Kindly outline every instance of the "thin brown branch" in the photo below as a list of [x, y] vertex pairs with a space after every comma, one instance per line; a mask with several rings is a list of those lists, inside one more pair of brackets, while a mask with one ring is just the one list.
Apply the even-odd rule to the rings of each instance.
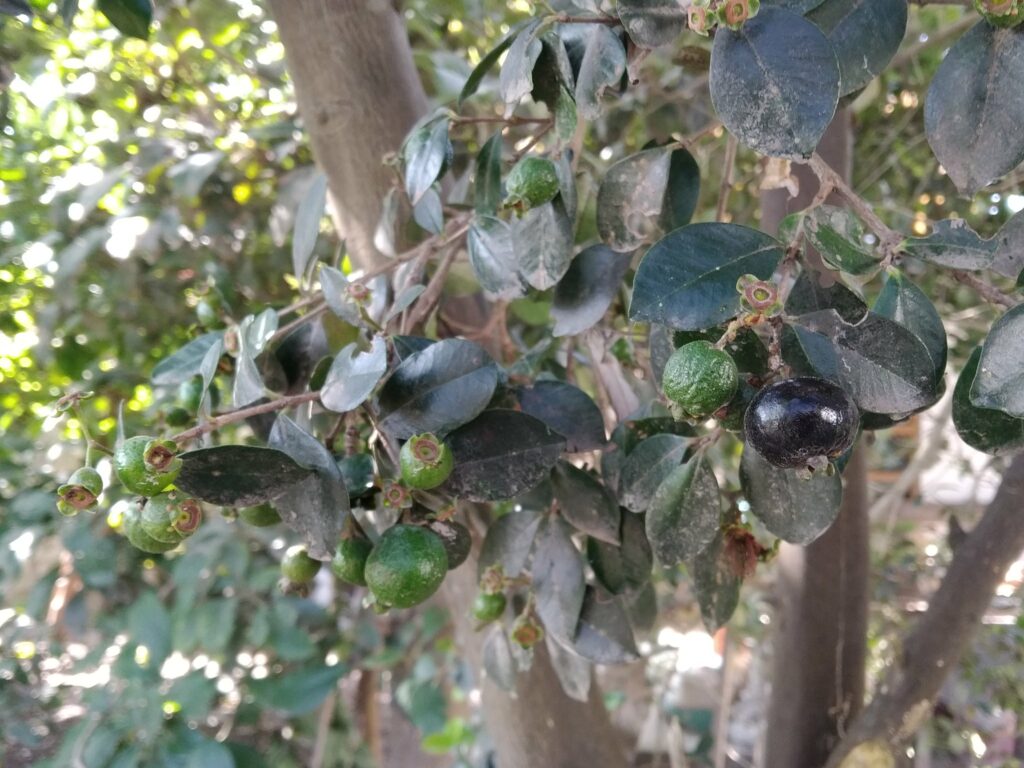
[[311, 308], [309, 312], [294, 319], [290, 322], [279, 328], [269, 339], [268, 344], [272, 344], [286, 337], [300, 326], [309, 322], [324, 313], [327, 309], [326, 303], [322, 302]]
[[479, 124], [500, 124], [514, 126], [522, 125], [543, 124], [550, 119], [546, 117], [541, 117], [535, 118], [519, 116], [512, 116], [507, 118], [498, 116], [456, 116], [451, 118], [451, 124], [456, 125]]
[[1018, 300], [986, 282], [969, 272], [961, 270], [955, 270], [951, 273], [957, 281], [974, 289], [978, 294], [991, 303], [1010, 308], [1017, 306]]
[[730, 192], [734, 182], [735, 164], [738, 147], [738, 142], [735, 136], [730, 134], [727, 140], [718, 200], [716, 211], [716, 221], [723, 222], [726, 214]]
[[457, 248], [451, 247], [442, 259], [423, 293], [414, 304], [404, 325], [408, 329], [413, 329], [426, 320], [437, 305], [441, 297], [448, 274], [458, 252]]
[[844, 198], [855, 212], [880, 239], [883, 251], [895, 248], [904, 238], [901, 234], [884, 223], [871, 206], [851, 188], [844, 178], [816, 153], [806, 163], [818, 178], [821, 184], [829, 187]]
[[910, 46], [896, 56], [889, 65], [888, 70], [898, 69], [913, 62], [925, 51], [936, 46], [942, 45], [956, 38], [978, 23], [978, 17], [973, 14], [967, 14], [951, 25], [928, 36], [927, 39]]
[[565, 24], [598, 24], [610, 26], [618, 26], [621, 22], [617, 17], [600, 15], [601, 16], [573, 15], [565, 13], [560, 13], [547, 17], [552, 21]]
[[270, 413], [306, 403], [317, 401], [319, 397], [319, 392], [307, 392], [283, 397], [253, 406], [246, 407], [217, 416], [212, 417], [204, 423], [175, 435], [169, 439], [180, 445], [203, 435], [214, 431], [229, 424], [239, 422], [254, 416]]

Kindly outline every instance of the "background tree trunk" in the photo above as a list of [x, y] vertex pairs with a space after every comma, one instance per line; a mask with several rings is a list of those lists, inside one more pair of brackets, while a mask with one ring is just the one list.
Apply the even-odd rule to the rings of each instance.
[[[863, 705], [868, 604], [869, 544], [867, 501], [866, 448], [859, 445], [844, 472], [844, 498], [838, 520], [826, 533], [806, 548], [784, 544], [780, 552], [777, 584], [778, 606], [774, 620], [772, 691], [768, 718], [765, 768], [812, 768], [823, 765], [844, 731], [844, 725], [859, 712]], [[819, 188], [816, 176], [805, 166], [793, 167], [800, 184], [799, 196], [791, 199], [786, 190], [773, 190], [762, 196], [762, 225], [767, 232], [775, 231], [784, 215], [808, 206]], [[845, 177], [849, 179], [852, 159], [852, 134], [849, 113], [840, 110], [818, 148], [820, 155]]]
[[[385, 154], [398, 150], [408, 130], [427, 111], [427, 100], [415, 67], [402, 20], [389, 0], [269, 0], [282, 39], [299, 106], [318, 163], [327, 175], [337, 225], [355, 263], [366, 269], [382, 259], [371, 242], [380, 216], [381, 200], [394, 178], [381, 161]], [[482, 685], [486, 729], [494, 743], [500, 768], [558, 767], [621, 768], [628, 763], [595, 685], [588, 703], [576, 702], [563, 692], [546, 653], [541, 649], [530, 672], [521, 676], [514, 696], [504, 693], [486, 680]], [[469, 611], [476, 588], [476, 560], [472, 558], [446, 578], [442, 596], [452, 616], [459, 648], [475, 669], [480, 670], [482, 635], [475, 633]]]

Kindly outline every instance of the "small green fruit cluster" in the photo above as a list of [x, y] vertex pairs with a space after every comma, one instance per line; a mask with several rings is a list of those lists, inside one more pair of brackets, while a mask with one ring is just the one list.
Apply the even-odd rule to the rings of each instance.
[[666, 396], [682, 410], [685, 416], [696, 419], [705, 419], [730, 402], [736, 393], [739, 382], [738, 368], [729, 354], [716, 348], [708, 341], [698, 340], [689, 343], [676, 350], [666, 363], [662, 379], [663, 390]]
[[755, 16], [759, 10], [760, 0], [702, 0], [695, 0], [688, 10], [688, 25], [691, 30], [704, 36], [708, 36], [713, 29], [719, 25], [725, 26], [733, 30], [737, 30], [749, 19]]
[[165, 493], [159, 493], [146, 500], [140, 505], [135, 505], [126, 513], [123, 523], [123, 532], [133, 546], [147, 553], [163, 553], [175, 548], [183, 541], [195, 533], [201, 523], [202, 515], [200, 503], [176, 490], [172, 490]]
[[121, 482], [128, 491], [144, 496], [153, 496], [167, 489], [174, 482], [181, 470], [182, 462], [177, 455], [177, 446], [173, 441], [154, 438], [146, 436], [137, 436], [128, 439], [116, 449], [113, 460], [115, 470]]

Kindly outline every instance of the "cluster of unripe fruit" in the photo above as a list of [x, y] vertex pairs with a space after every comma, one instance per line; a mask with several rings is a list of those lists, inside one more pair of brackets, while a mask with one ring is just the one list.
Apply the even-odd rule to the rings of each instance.
[[760, 0], [696, 0], [688, 9], [688, 25], [691, 30], [705, 36], [716, 26], [723, 25], [735, 30], [740, 28], [744, 22], [756, 15], [759, 9]]

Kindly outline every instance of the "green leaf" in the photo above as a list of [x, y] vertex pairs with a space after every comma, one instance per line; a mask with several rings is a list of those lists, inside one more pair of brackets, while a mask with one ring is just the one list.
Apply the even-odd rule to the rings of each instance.
[[152, 372], [151, 381], [156, 386], [173, 386], [189, 380], [195, 375], [202, 373], [203, 361], [209, 350], [223, 340], [223, 332], [217, 331], [204, 334], [189, 342], [184, 346], [166, 358], [157, 363]]
[[545, 478], [565, 448], [565, 440], [536, 418], [518, 411], [496, 409], [483, 412], [474, 420], [450, 434], [447, 440], [454, 456], [455, 467], [444, 488], [460, 498], [473, 501], [489, 501], [509, 499], [534, 487]]
[[792, 11], [801, 15], [805, 15], [820, 5], [825, 0], [762, 0], [761, 5], [765, 7], [774, 7], [786, 9]]
[[438, 235], [443, 232], [444, 224], [443, 205], [439, 194], [435, 187], [427, 189], [413, 208], [413, 218], [417, 225], [431, 234]]
[[33, 16], [32, 9], [25, 0], [2, 0], [0, 3], [0, 13], [13, 16]]
[[340, 270], [321, 264], [320, 271], [320, 277], [325, 301], [331, 311], [338, 317], [351, 325], [358, 327], [364, 324], [358, 307], [347, 293], [349, 282], [346, 276]]
[[449, 119], [445, 113], [434, 116], [416, 127], [406, 141], [402, 150], [404, 165], [405, 188], [411, 202], [415, 206], [432, 186], [440, 174], [449, 153]]
[[241, 507], [252, 506], [272, 500], [292, 486], [308, 479], [312, 471], [301, 466], [287, 454], [274, 449], [240, 445], [224, 445], [190, 451], [181, 455], [182, 469], [174, 484], [190, 495], [208, 503], [229, 507]]
[[397, 244], [399, 217], [402, 212], [402, 204], [400, 188], [390, 187], [384, 196], [381, 205], [381, 211], [373, 239], [374, 247], [384, 255], [393, 259], [397, 254]]
[[819, 280], [819, 276], [814, 271], [806, 270], [797, 278], [786, 302], [785, 309], [787, 315], [798, 316], [826, 310], [834, 310], [847, 323], [857, 323], [867, 315], [868, 309], [863, 300], [840, 282], [834, 282], [830, 285], [824, 287]]
[[1024, 38], [1019, 29], [998, 29], [982, 19], [950, 48], [931, 82], [925, 102], [925, 131], [933, 152], [961, 193], [969, 196], [1011, 171], [1024, 160], [1024, 132], [1018, 130], [1024, 121], [1024, 93], [1019, 86], [1018, 73], [1024, 65]]
[[834, 269], [854, 275], [865, 275], [877, 269], [881, 256], [863, 243], [864, 232], [860, 221], [847, 210], [832, 206], [822, 205], [812, 210], [805, 219], [805, 233], [808, 240], [819, 253], [826, 264]]
[[153, 7], [150, 0], [97, 0], [97, 9], [101, 11], [115, 28], [125, 35], [145, 40], [149, 38], [153, 12]]
[[958, 379], [953, 393], [952, 416], [955, 427], [962, 440], [974, 449], [994, 455], [1004, 455], [1024, 450], [1024, 419], [1012, 417], [998, 410], [978, 407], [971, 402], [970, 396], [971, 388], [975, 380], [983, 348], [977, 347], [972, 353]]
[[769, 532], [788, 542], [805, 545], [813, 541], [828, 529], [838, 516], [842, 498], [842, 480], [838, 473], [830, 475], [818, 473], [809, 479], [802, 479], [795, 470], [781, 469], [770, 464], [748, 444], [744, 448], [740, 470], [741, 485], [752, 513], [762, 521]]
[[387, 369], [387, 346], [383, 337], [375, 336], [369, 351], [359, 352], [356, 344], [352, 343], [343, 348], [334, 359], [323, 386], [320, 391], [320, 399], [325, 408], [338, 413], [343, 413], [353, 410], [366, 401]]
[[444, 727], [447, 719], [446, 715], [447, 703], [444, 692], [433, 679], [419, 680], [409, 677], [399, 684], [395, 692], [395, 700], [415, 727], [424, 735], [440, 732]]
[[825, 32], [837, 55], [841, 76], [840, 95], [848, 95], [864, 87], [885, 69], [897, 51], [905, 35], [908, 15], [907, 3], [902, 0], [826, 0], [806, 16]]
[[622, 516], [619, 535], [621, 543], [617, 545], [591, 538], [587, 542], [587, 558], [598, 582], [609, 592], [617, 595], [637, 592], [650, 582], [653, 559], [652, 549], [646, 534], [644, 518], [640, 515], [628, 514]]
[[309, 270], [320, 228], [320, 223], [325, 213], [327, 197], [327, 179], [325, 174], [318, 171], [296, 210], [292, 241], [293, 274], [301, 280]]
[[634, 512], [641, 512], [647, 509], [659, 487], [681, 463], [689, 442], [685, 438], [670, 434], [660, 434], [646, 439], [630, 452], [623, 463], [620, 479], [620, 502]]
[[554, 323], [553, 336], [558, 337], [577, 335], [588, 329], [601, 320], [619, 291], [631, 261], [631, 254], [617, 254], [605, 245], [593, 245], [585, 249], [574, 258], [568, 270], [556, 287], [551, 312]]
[[806, 158], [814, 151], [834, 115], [840, 95], [840, 67], [832, 45], [822, 31], [812, 23], [790, 11], [768, 7], [746, 21], [737, 32], [720, 27], [715, 36], [710, 71], [710, 91], [715, 110], [729, 131], [745, 145], [763, 154], [775, 157]]
[[545, 639], [545, 644], [551, 659], [551, 664], [562, 688], [566, 695], [577, 701], [588, 702], [592, 678], [592, 666], [591, 662], [563, 646], [548, 635]]
[[263, 378], [255, 362], [255, 358], [259, 354], [259, 350], [253, 341], [260, 338], [259, 334], [250, 333], [256, 323], [256, 316], [248, 315], [241, 323], [238, 328], [238, 352], [236, 358], [236, 368], [232, 391], [232, 402], [238, 408], [255, 402], [263, 398], [265, 394]]
[[136, 643], [147, 648], [149, 656], [149, 666], [157, 670], [171, 652], [171, 622], [169, 614], [155, 593], [151, 591], [145, 591], [139, 595], [129, 609], [127, 625], [129, 635]]
[[520, 28], [515, 28], [507, 35], [490, 51], [485, 55], [473, 70], [467, 79], [459, 95], [457, 104], [461, 109], [462, 103], [476, 92], [484, 78], [497, 62], [501, 56], [512, 44], [519, 34]]
[[519, 101], [533, 90], [532, 72], [542, 50], [542, 44], [538, 37], [541, 27], [542, 20], [538, 18], [532, 20], [511, 36], [508, 53], [502, 65], [499, 80], [500, 97], [506, 106], [506, 114], [510, 114]]
[[[79, 0], [62, 0], [60, 5], [62, 18], [66, 27], [70, 29], [73, 25], [73, 21], [79, 10]], [[21, 4], [25, 0], [12, 0], [17, 4]]]
[[901, 248], [909, 255], [943, 267], [966, 270], [980, 270], [989, 267], [995, 258], [998, 238], [987, 240], [980, 237], [964, 219], [946, 219], [934, 223], [931, 234], [920, 238], [909, 238], [901, 244]]
[[618, 87], [626, 70], [626, 51], [618, 35], [605, 25], [594, 24], [584, 33], [586, 37], [584, 53], [576, 76], [575, 99], [578, 113], [588, 120], [595, 120], [601, 116], [601, 100], [604, 93], [608, 88]]
[[914, 334], [924, 345], [928, 351], [933, 363], [935, 384], [937, 388], [944, 374], [947, 358], [947, 346], [946, 333], [940, 316], [926, 294], [908, 279], [904, 273], [892, 267], [872, 309], [873, 313], [896, 322]]
[[500, 563], [506, 576], [515, 578], [523, 571], [532, 549], [534, 539], [542, 519], [538, 513], [528, 509], [506, 514], [494, 521], [488, 528], [481, 550], [478, 566], [481, 575], [492, 565]]
[[380, 324], [384, 327], [400, 315], [412, 305], [426, 290], [426, 286], [419, 284], [413, 284], [405, 287], [395, 298]]
[[1024, 342], [1024, 303], [1007, 311], [992, 327], [985, 341], [976, 376], [970, 391], [970, 401], [977, 407], [997, 410], [1015, 418], [1024, 418]]
[[502, 187], [502, 159], [503, 141], [502, 132], [498, 131], [484, 144], [477, 156], [475, 165], [474, 188], [474, 208], [478, 214], [495, 214], [499, 209], [503, 200]]
[[616, 664], [634, 661], [640, 657], [628, 616], [619, 598], [601, 594], [592, 587], [587, 586], [572, 647], [574, 651], [583, 657], [597, 664]]
[[663, 565], [673, 567], [696, 556], [712, 542], [720, 527], [721, 503], [717, 481], [709, 463], [700, 454], [684, 464], [674, 468], [657, 489], [647, 509], [646, 522], [647, 537], [656, 556]]
[[736, 315], [740, 307], [740, 295], [736, 288], [736, 281], [745, 274], [753, 274], [761, 279], [769, 279], [782, 257], [783, 249], [776, 240], [756, 230], [734, 224], [702, 223], [686, 226], [672, 232], [650, 248], [640, 264], [634, 281], [630, 317], [633, 321], [659, 323], [682, 330], [701, 330], [723, 323]]
[[235, 768], [236, 764], [231, 751], [223, 744], [210, 740], [204, 740], [189, 751], [184, 768]]
[[516, 393], [522, 411], [540, 420], [566, 440], [566, 452], [573, 453], [602, 449], [606, 443], [604, 420], [595, 402], [582, 390], [565, 382], [549, 380], [539, 380], [531, 387], [517, 388]]
[[712, 542], [689, 566], [694, 588], [705, 626], [709, 633], [713, 633], [726, 624], [734, 613], [739, 601], [739, 594], [742, 580], [731, 571], [724, 558], [725, 538], [721, 530]]
[[507, 223], [493, 216], [477, 214], [467, 234], [467, 244], [470, 262], [481, 288], [491, 297], [496, 300], [507, 300], [517, 298], [524, 294], [524, 285], [519, 275], [513, 238], [512, 229]]
[[618, 544], [621, 519], [621, 513], [614, 495], [598, 480], [585, 471], [565, 461], [559, 461], [552, 472], [551, 478], [555, 497], [562, 515], [572, 526], [594, 538], [613, 544]]
[[342, 523], [350, 508], [349, 496], [340, 471], [332, 455], [319, 440], [303, 430], [284, 414], [277, 417], [270, 434], [269, 445], [286, 453], [298, 463], [313, 470], [314, 474], [287, 489], [283, 494], [275, 499], [275, 507], [287, 526], [304, 537], [310, 557], [328, 561], [333, 554], [339, 537]]
[[262, 680], [250, 680], [249, 686], [256, 703], [262, 707], [295, 716], [312, 712], [320, 705], [346, 671], [341, 664], [329, 667], [316, 664], [304, 668], [287, 670]]
[[600, 235], [606, 245], [618, 252], [630, 251], [655, 240], [666, 232], [688, 223], [695, 209], [699, 194], [700, 179], [695, 160], [686, 149], [651, 148], [627, 157], [612, 165], [602, 179], [597, 200], [597, 222]]
[[517, 668], [508, 637], [503, 627], [496, 623], [489, 631], [483, 645], [483, 667], [486, 675], [501, 689], [507, 692], [514, 691], [517, 677]]
[[531, 209], [522, 217], [514, 220], [511, 225], [516, 262], [520, 274], [527, 283], [538, 290], [546, 290], [556, 284], [566, 273], [570, 265], [574, 240], [573, 223], [567, 213], [561, 197], [557, 197], [552, 201]]
[[631, 40], [640, 48], [654, 48], [673, 42], [687, 27], [687, 17], [685, 11], [676, 0], [618, 0], [616, 6], [618, 16]]
[[542, 523], [535, 542], [531, 571], [536, 610], [547, 632], [560, 642], [572, 645], [584, 600], [585, 587], [583, 561], [571, 538], [567, 527], [558, 518], [549, 518]]
[[178, 706], [183, 717], [190, 720], [200, 721], [205, 719], [209, 713], [217, 693], [214, 681], [207, 679], [202, 671], [196, 671], [174, 681], [166, 695], [164, 700], [175, 702]]
[[368, 453], [357, 453], [338, 460], [338, 466], [351, 499], [361, 498], [374, 486], [375, 467], [372, 455]]
[[995, 253], [991, 266], [994, 271], [1005, 277], [1018, 280], [1018, 287], [1020, 275], [1024, 270], [1024, 212], [1018, 212], [1007, 221], [993, 240], [996, 244]]
[[378, 396], [381, 428], [398, 439], [404, 439], [423, 432], [434, 432], [442, 435], [474, 419], [488, 404], [497, 385], [498, 373], [494, 362], [482, 348], [473, 342], [457, 339], [444, 339], [404, 359], [384, 384]]

